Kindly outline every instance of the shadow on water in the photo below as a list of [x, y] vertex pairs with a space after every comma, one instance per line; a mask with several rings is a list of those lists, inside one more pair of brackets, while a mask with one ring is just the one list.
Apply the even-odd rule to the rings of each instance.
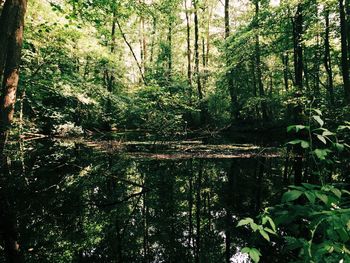
[[[279, 200], [285, 181], [283, 177], [285, 161], [281, 158], [260, 157], [250, 158], [176, 158], [146, 158], [142, 155], [136, 157], [122, 151], [106, 150], [81, 142], [40, 140], [19, 145], [12, 145], [13, 151], [7, 177], [10, 181], [2, 182], [1, 192], [5, 193], [7, 206], [10, 210], [19, 235], [20, 250], [26, 262], [190, 262], [249, 262], [240, 252], [240, 248], [253, 240], [248, 231], [234, 227], [242, 217], [258, 215], [262, 208]], [[5, 262], [5, 242], [0, 244], [0, 262]]]

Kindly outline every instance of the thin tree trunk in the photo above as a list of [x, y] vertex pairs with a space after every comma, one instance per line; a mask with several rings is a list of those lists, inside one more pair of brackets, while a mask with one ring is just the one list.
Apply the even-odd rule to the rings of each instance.
[[[255, 27], [257, 31], [255, 34], [255, 59], [256, 75], [259, 93], [260, 98], [263, 100], [265, 99], [265, 95], [264, 88], [262, 80], [261, 59], [260, 41], [259, 30], [259, 23], [260, 9], [259, 4], [260, 6], [260, 2], [259, 0], [255, 0], [255, 19], [254, 17], [255, 23]], [[266, 102], [262, 100], [261, 105], [263, 121], [265, 123], [268, 121], [267, 108]]]
[[321, 55], [321, 51], [320, 36], [318, 33], [317, 38], [317, 48], [315, 56], [315, 66], [314, 64], [315, 70], [315, 97], [320, 97], [320, 64], [322, 60]]
[[224, 17], [225, 23], [225, 39], [227, 39], [229, 37], [230, 33], [230, 18], [229, 14], [230, 0], [225, 0], [224, 9], [225, 19]]
[[344, 7], [344, 0], [339, 0], [340, 25], [341, 39], [341, 63], [342, 73], [344, 88], [345, 99], [346, 103], [350, 103], [350, 86], [349, 71], [348, 50], [347, 38], [348, 28]]
[[288, 92], [289, 90], [289, 79], [288, 75], [289, 69], [289, 56], [288, 52], [286, 52], [282, 55], [282, 59], [284, 67], [283, 71], [284, 81], [285, 91]]
[[202, 39], [202, 64], [204, 76], [203, 77], [202, 86], [204, 90], [206, 86], [206, 75], [205, 77], [206, 71], [206, 66], [207, 68], [206, 60], [207, 62], [206, 57], [206, 46], [204, 36]]
[[172, 67], [173, 62], [172, 53], [172, 28], [173, 24], [171, 16], [169, 19], [168, 32], [167, 40], [168, 42], [168, 71], [167, 73], [168, 81], [171, 81], [172, 75]]
[[199, 29], [198, 12], [198, 8], [197, 4], [198, 0], [193, 0], [194, 14], [195, 35], [194, 47], [195, 59], [195, 71], [197, 83], [197, 87], [198, 95], [201, 102], [203, 98], [203, 95], [201, 83], [199, 63]]
[[187, 6], [187, 0], [184, 1], [185, 5], [186, 24], [186, 30], [187, 36], [186, 41], [187, 39], [187, 73], [188, 81], [190, 88], [192, 85], [192, 75], [191, 56], [191, 34], [190, 19], [189, 12]]
[[152, 37], [151, 44], [150, 59], [150, 63], [152, 64], [154, 60], [154, 54], [155, 38], [157, 26], [157, 21], [155, 17], [153, 17], [153, 24]]
[[125, 34], [118, 19], [116, 18], [115, 20], [121, 34], [124, 41], [128, 47], [130, 51], [131, 52], [139, 70], [140, 74], [141, 77], [144, 84], [146, 84], [146, 80], [143, 73], [141, 64], [140, 64], [134, 51]]
[[327, 74], [327, 85], [330, 98], [331, 105], [334, 106], [335, 103], [334, 98], [334, 93], [333, 74], [332, 65], [331, 61], [330, 46], [330, 27], [329, 12], [328, 7], [325, 11], [325, 47], [324, 64]]
[[347, 31], [347, 39], [348, 55], [348, 62], [350, 68], [350, 25], [349, 27], [350, 19], [350, 0], [345, 0], [345, 9], [346, 15]]
[[212, 15], [213, 11], [213, 7], [212, 4], [209, 4], [208, 11], [208, 15], [206, 33], [206, 46], [203, 40], [203, 48], [204, 66], [204, 72], [203, 87], [205, 87], [207, 82], [208, 82], [209, 76], [209, 63], [210, 45], [210, 28]]
[[[239, 112], [238, 101], [237, 90], [235, 85], [234, 80], [232, 69], [227, 73], [227, 80], [228, 86], [231, 102], [231, 122], [237, 121], [239, 118]], [[225, 40], [227, 40], [230, 35], [230, 15], [229, 11], [230, 5], [230, 0], [225, 0], [224, 9], [225, 18], [224, 16], [225, 26]], [[229, 67], [229, 58], [227, 54], [226, 59], [226, 66]]]
[[[140, 20], [140, 47], [141, 59], [141, 63], [143, 71], [143, 74], [146, 75], [147, 61], [147, 42], [145, 34], [145, 19], [143, 15], [141, 13]], [[140, 4], [144, 5], [145, 4], [144, 0], [140, 0]]]
[[[294, 18], [293, 25], [294, 50], [294, 56], [295, 78], [295, 83], [297, 90], [295, 94], [295, 98], [300, 98], [303, 93], [303, 50], [302, 45], [303, 23], [303, 9], [302, 4], [298, 4], [296, 13]], [[294, 146], [294, 155], [295, 155], [293, 167], [294, 167], [294, 176], [295, 184], [297, 185], [301, 184], [302, 180], [303, 155], [303, 148], [299, 145]], [[300, 101], [294, 108], [294, 122], [298, 124], [302, 124], [302, 106]]]

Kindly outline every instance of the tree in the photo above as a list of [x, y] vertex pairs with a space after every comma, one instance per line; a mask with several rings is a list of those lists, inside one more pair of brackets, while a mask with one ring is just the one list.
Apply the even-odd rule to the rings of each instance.
[[260, 17], [260, 0], [254, 0], [255, 10], [254, 22], [255, 34], [255, 70], [257, 84], [259, 92], [260, 99], [262, 99], [261, 106], [263, 121], [265, 123], [266, 123], [268, 119], [267, 110], [267, 106], [265, 101], [265, 93], [262, 79], [261, 60], [260, 35], [259, 37], [259, 33], [260, 29], [259, 23]]
[[348, 42], [347, 44], [348, 36], [348, 26], [346, 18], [346, 13], [344, 5], [344, 0], [339, 0], [339, 10], [340, 22], [341, 44], [341, 64], [343, 83], [344, 87], [345, 101], [350, 104], [350, 83], [349, 70], [348, 49]]
[[[296, 87], [295, 96], [298, 101], [294, 109], [294, 123], [302, 123], [303, 106], [300, 101], [301, 97], [302, 97], [304, 92], [303, 87], [303, 72], [304, 68], [303, 61], [303, 46], [302, 42], [303, 32], [303, 25], [304, 21], [303, 14], [303, 3], [298, 3], [296, 11], [293, 22], [293, 29], [294, 51], [294, 58], [295, 80], [295, 85]], [[294, 163], [294, 168], [295, 176], [294, 174], [295, 184], [297, 185], [301, 184], [302, 180], [303, 158], [303, 150], [300, 144], [294, 147], [295, 158]]]
[[24, 20], [27, 4], [27, 0], [6, 0], [0, 19], [0, 81], [2, 78], [2, 87], [0, 101], [0, 108], [1, 112], [0, 121], [0, 132], [3, 141], [6, 141], [9, 128], [13, 120], [14, 110], [14, 105], [16, 101], [16, 95], [19, 79], [19, 69], [21, 58], [21, 53], [23, 41]]
[[335, 103], [334, 98], [334, 86], [332, 65], [330, 49], [330, 28], [329, 11], [329, 7], [326, 6], [324, 11], [325, 27], [324, 46], [325, 44], [324, 59], [324, 64], [327, 74], [327, 84], [330, 100], [331, 105], [334, 106]]
[[[14, 105], [16, 101], [16, 95], [19, 79], [19, 70], [23, 40], [24, 21], [27, 5], [27, 0], [6, 0], [0, 19], [0, 80], [2, 80], [0, 103], [0, 162], [1, 178], [5, 177], [9, 177], [8, 160], [3, 151], [6, 143], [10, 126], [13, 120], [14, 110]], [[17, 263], [23, 261], [18, 240], [18, 235], [15, 217], [11, 208], [7, 202], [7, 197], [1, 188], [0, 199], [0, 215], [2, 223], [2, 229], [5, 241], [5, 251], [9, 262]]]

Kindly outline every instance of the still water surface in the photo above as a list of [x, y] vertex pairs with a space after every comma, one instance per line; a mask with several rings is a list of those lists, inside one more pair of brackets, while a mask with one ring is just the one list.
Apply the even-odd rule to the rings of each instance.
[[[243, 228], [236, 228], [237, 221], [244, 217], [257, 215], [263, 208], [279, 200], [284, 187], [288, 182], [288, 171], [285, 171], [285, 161], [275, 148], [263, 148], [256, 145], [223, 144], [209, 145], [197, 140], [178, 142], [162, 142], [113, 139], [113, 141], [101, 140], [47, 140], [43, 139], [11, 145], [12, 150], [8, 154], [10, 178], [2, 179], [2, 190], [17, 221], [20, 245], [27, 262], [209, 262], [248, 262], [245, 256], [240, 253], [240, 248], [252, 243], [254, 238]], [[0, 262], [4, 262], [3, 246], [0, 244]]]

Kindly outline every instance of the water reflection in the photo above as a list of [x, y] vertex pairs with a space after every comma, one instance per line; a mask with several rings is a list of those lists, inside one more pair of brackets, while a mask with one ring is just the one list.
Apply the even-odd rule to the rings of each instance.
[[[21, 250], [26, 262], [205, 262], [229, 262], [240, 255], [238, 250], [251, 240], [249, 233], [235, 227], [239, 218], [256, 215], [264, 207], [278, 199], [282, 190], [284, 160], [277, 158], [191, 159], [154, 159], [132, 158], [119, 152], [97, 150], [82, 143], [43, 141], [27, 144], [11, 155], [9, 174], [4, 177], [11, 181], [1, 182], [2, 204], [6, 203], [18, 231]], [[5, 262], [5, 242], [0, 245], [0, 262]]]

